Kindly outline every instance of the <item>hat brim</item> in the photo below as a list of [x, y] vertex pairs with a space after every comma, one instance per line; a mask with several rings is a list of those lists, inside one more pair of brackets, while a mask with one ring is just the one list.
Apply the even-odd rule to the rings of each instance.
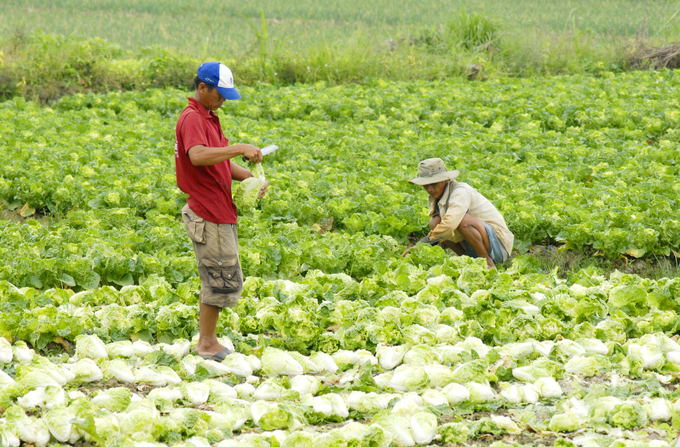
[[417, 177], [413, 179], [409, 180], [409, 183], [422, 186], [425, 185], [456, 179], [460, 173], [457, 169], [452, 171], [448, 171], [438, 174], [432, 176], [424, 177]]
[[235, 88], [216, 87], [221, 96], [227, 100], [237, 100], [242, 98]]

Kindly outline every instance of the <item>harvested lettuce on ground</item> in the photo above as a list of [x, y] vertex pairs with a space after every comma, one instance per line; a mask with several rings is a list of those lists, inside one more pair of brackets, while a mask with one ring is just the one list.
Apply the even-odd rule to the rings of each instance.
[[59, 405], [52, 409], [43, 417], [49, 431], [56, 440], [60, 442], [68, 442], [71, 438], [73, 426], [72, 425], [73, 415], [64, 405]]
[[11, 363], [14, 356], [12, 346], [8, 340], [4, 338], [0, 338], [0, 363]]
[[409, 349], [409, 345], [387, 346], [381, 344], [377, 346], [376, 350], [378, 359], [381, 367], [386, 370], [391, 370], [397, 367], [402, 362], [405, 355]]
[[289, 355], [303, 367], [303, 374], [314, 374], [318, 373], [318, 369], [316, 365], [307, 357], [295, 351], [287, 351]]
[[17, 435], [11, 430], [7, 427], [3, 426], [0, 426], [0, 441], [3, 446], [15, 447], [19, 447], [21, 441]]
[[293, 358], [288, 352], [276, 348], [268, 347], [264, 351], [261, 359], [262, 363], [262, 368], [265, 374], [272, 375], [289, 375], [293, 376], [298, 375], [302, 375], [304, 372], [302, 365]]
[[468, 389], [464, 386], [460, 384], [456, 383], [451, 383], [443, 388], [442, 391], [447, 398], [451, 407], [470, 398], [470, 393]]
[[275, 400], [279, 401], [286, 400], [292, 400], [299, 399], [301, 393], [294, 389], [289, 389], [280, 384], [278, 379], [271, 379], [261, 384], [255, 391], [252, 396], [253, 400]]
[[447, 396], [443, 392], [433, 389], [428, 389], [423, 392], [422, 397], [423, 402], [427, 405], [436, 407], [439, 406], [444, 405], [448, 406], [449, 404]]
[[120, 357], [131, 358], [134, 354], [134, 350], [132, 346], [132, 342], [125, 340], [127, 341], [121, 341], [110, 343], [106, 345], [106, 351], [110, 358]]
[[562, 395], [563, 391], [561, 387], [554, 378], [550, 377], [544, 377], [539, 379], [533, 384], [542, 398], [550, 398], [557, 397]]
[[128, 437], [133, 440], [138, 441], [154, 441], [163, 433], [167, 432], [167, 428], [164, 427], [162, 418], [153, 401], [146, 399], [131, 403], [125, 413], [120, 413], [120, 422], [119, 426], [121, 435]]
[[469, 425], [469, 434], [474, 437], [485, 434], [492, 434], [497, 435], [509, 433], [510, 434], [519, 434], [521, 431], [515, 422], [508, 417], [491, 415], [490, 417], [483, 417]]
[[618, 405], [609, 412], [609, 423], [613, 426], [617, 426], [623, 428], [630, 429], [647, 424], [648, 420], [648, 416], [643, 406], [636, 402], [627, 401]]
[[316, 397], [307, 396], [302, 402], [313, 407], [314, 412], [321, 413], [326, 417], [333, 416], [337, 416], [343, 418], [347, 418], [349, 414], [346, 404], [340, 395], [333, 393], [329, 393], [324, 395]]
[[27, 393], [22, 397], [17, 397], [17, 403], [25, 410], [29, 410], [38, 407], [43, 406], [45, 402], [45, 388], [36, 388], [36, 389]]
[[131, 368], [125, 360], [116, 358], [112, 360], [102, 360], [99, 364], [103, 374], [104, 380], [108, 380], [114, 378], [120, 382], [125, 383], [135, 383], [135, 376]]
[[651, 399], [647, 398], [643, 405], [647, 413], [648, 417], [651, 421], [666, 421], [671, 419], [673, 410], [670, 402], [663, 398], [655, 398]]
[[295, 431], [286, 437], [285, 441], [283, 442], [282, 446], [289, 447], [312, 447], [315, 445], [314, 440], [314, 436], [310, 433], [303, 431]]
[[394, 394], [379, 394], [374, 392], [366, 393], [359, 391], [352, 391], [349, 395], [345, 397], [345, 401], [348, 407], [361, 413], [375, 413], [381, 410], [387, 409], [390, 403], [390, 401], [396, 397]]
[[301, 426], [302, 422], [297, 420], [291, 406], [278, 403], [263, 401], [258, 401], [252, 404], [251, 408], [252, 420], [264, 430], [291, 429]]
[[471, 382], [465, 385], [470, 394], [469, 400], [474, 403], [483, 403], [492, 401], [496, 398], [496, 394], [490, 386], [486, 384], [482, 384], [475, 382]]
[[30, 363], [33, 359], [35, 355], [35, 351], [27, 346], [25, 341], [17, 341], [14, 345], [13, 350], [13, 354], [14, 360], [18, 362], [23, 364]]
[[395, 369], [393, 376], [389, 383], [392, 388], [399, 391], [417, 391], [425, 388], [429, 385], [429, 381], [425, 368], [416, 366], [401, 365]]
[[16, 434], [20, 439], [26, 443], [30, 443], [41, 446], [45, 446], [50, 438], [50, 434], [43, 422], [43, 421], [31, 416], [27, 416], [21, 408], [17, 406], [12, 406], [3, 414], [7, 421], [6, 426]]
[[147, 366], [134, 370], [135, 382], [138, 383], [148, 384], [156, 387], [160, 387], [165, 386], [167, 382], [164, 376], [155, 371], [151, 368]]
[[103, 377], [103, 372], [99, 367], [92, 359], [88, 358], [83, 358], [72, 365], [71, 370], [76, 376], [76, 380], [84, 382], [92, 382], [101, 380]]
[[220, 381], [212, 379], [209, 379], [202, 382], [209, 385], [210, 391], [209, 403], [213, 403], [215, 404], [223, 402], [228, 402], [232, 399], [238, 398], [238, 394], [234, 388]]
[[412, 400], [403, 398], [393, 406], [391, 411], [402, 416], [409, 417], [419, 412], [420, 410], [420, 405], [416, 402]]
[[[411, 430], [410, 423], [408, 419], [400, 415], [388, 412], [382, 412], [375, 415], [372, 420], [371, 425], [376, 425], [382, 428], [391, 438], [393, 444], [400, 446], [412, 446], [416, 444], [413, 434]], [[423, 421], [422, 426], [423, 432], [423, 436], [426, 436], [424, 432], [430, 430], [429, 421], [427, 422]]]
[[412, 416], [409, 421], [413, 438], [417, 444], [427, 444], [431, 442], [435, 436], [437, 431], [438, 419], [433, 413], [427, 412], [419, 412]]
[[231, 402], [225, 402], [215, 405], [214, 408], [215, 412], [225, 417], [227, 422], [230, 426], [230, 430], [237, 430], [245, 423], [252, 418], [251, 413], [251, 409], [252, 405], [243, 401], [234, 400]]
[[575, 431], [585, 425], [577, 413], [573, 411], [568, 411], [566, 412], [553, 415], [549, 423], [549, 427], [552, 431], [559, 432], [571, 432]]
[[442, 442], [445, 444], [457, 444], [465, 442], [467, 440], [469, 432], [469, 428], [468, 424], [461, 422], [454, 422], [452, 423], [448, 423], [441, 425], [437, 428], [437, 431], [441, 437]]
[[46, 372], [30, 365], [29, 368], [23, 369], [21, 372], [21, 376], [17, 375], [17, 378], [20, 385], [27, 388], [29, 391], [37, 388], [52, 386], [61, 387], [62, 385], [53, 378]]
[[107, 358], [109, 354], [106, 349], [106, 346], [98, 336], [94, 335], [79, 335], [76, 339], [76, 356], [81, 359], [88, 358], [93, 360], [97, 360], [103, 358]]
[[314, 352], [309, 358], [316, 366], [320, 374], [333, 374], [338, 370], [338, 366], [330, 355], [326, 353], [322, 352]]
[[92, 403], [97, 406], [114, 412], [123, 412], [129, 405], [132, 398], [132, 392], [127, 388], [121, 387], [117, 387], [101, 391], [96, 396], [92, 398]]
[[600, 373], [605, 372], [612, 367], [608, 358], [604, 356], [596, 354], [593, 354], [589, 356], [584, 356], [578, 355], [571, 358], [564, 366], [564, 370], [569, 373], [582, 375], [586, 377], [590, 377]]
[[299, 376], [295, 376], [290, 379], [290, 388], [298, 392], [300, 396], [308, 394], [316, 395], [322, 385], [318, 378], [308, 375], [301, 375]]
[[232, 353], [224, 359], [221, 363], [229, 367], [230, 371], [234, 374], [241, 377], [247, 377], [253, 374], [253, 369], [247, 358], [244, 354], [238, 353]]
[[338, 431], [333, 430], [326, 433], [322, 433], [314, 438], [314, 445], [318, 447], [338, 447], [347, 445], [347, 442]]
[[442, 362], [441, 356], [435, 351], [433, 347], [424, 345], [418, 345], [413, 347], [404, 355], [403, 362], [408, 365], [419, 366], [433, 364], [438, 364]]
[[180, 389], [182, 392], [185, 399], [195, 405], [200, 405], [204, 403], [208, 400], [210, 393], [210, 387], [209, 383], [201, 382], [184, 382], [180, 384]]

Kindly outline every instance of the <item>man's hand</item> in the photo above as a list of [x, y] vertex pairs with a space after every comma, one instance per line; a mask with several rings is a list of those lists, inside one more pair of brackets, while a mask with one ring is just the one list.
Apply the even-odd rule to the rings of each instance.
[[263, 187], [262, 187], [258, 196], [258, 199], [260, 199], [264, 198], [267, 192], [269, 184], [268, 180], [265, 180], [265, 183]]
[[260, 148], [255, 146], [246, 144], [242, 144], [242, 155], [248, 158], [249, 162], [256, 163], [260, 163], [263, 158]]
[[401, 255], [401, 257], [404, 257], [410, 253], [412, 248], [416, 248], [414, 247], [410, 248], [409, 248], [404, 251]]

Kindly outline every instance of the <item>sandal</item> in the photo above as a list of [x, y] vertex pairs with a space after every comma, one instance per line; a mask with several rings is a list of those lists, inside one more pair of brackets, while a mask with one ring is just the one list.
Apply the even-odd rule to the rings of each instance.
[[224, 348], [224, 349], [213, 355], [203, 355], [199, 354], [200, 357], [205, 360], [212, 360], [220, 362], [224, 360], [228, 355], [232, 353], [232, 352], [229, 348]]

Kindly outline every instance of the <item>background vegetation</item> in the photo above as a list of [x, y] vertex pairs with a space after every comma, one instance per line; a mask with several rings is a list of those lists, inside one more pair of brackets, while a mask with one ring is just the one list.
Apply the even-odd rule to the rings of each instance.
[[73, 92], [142, 89], [152, 86], [188, 87], [198, 63], [213, 58], [234, 66], [240, 83], [251, 84], [262, 81], [277, 84], [324, 81], [334, 85], [378, 78], [396, 80], [437, 80], [463, 76], [473, 78], [612, 71], [644, 68], [656, 61], [646, 58], [653, 50], [680, 40], [680, 5], [673, 1], [573, 1], [559, 2], [535, 0], [505, 1], [473, 0], [468, 2], [431, 0], [416, 3], [404, 0], [367, 2], [263, 1], [246, 3], [229, 0], [139, 2], [130, 0], [67, 0], [56, 3], [43, 0], [6, 0], [0, 13], [0, 99], [20, 95], [45, 102]]
[[331, 1], [300, 0], [293, 2], [262, 0], [255, 2], [241, 2], [233, 0], [205, 0], [201, 2], [182, 0], [139, 1], [133, 0], [64, 0], [57, 2], [45, 0], [4, 0], [4, 19], [0, 24], [0, 33], [4, 38], [13, 34], [18, 27], [28, 34], [37, 29], [50, 33], [67, 35], [75, 32], [85, 37], [100, 37], [128, 49], [154, 45], [174, 48], [195, 54], [205, 51], [211, 55], [220, 50], [228, 54], [254, 50], [254, 36], [246, 20], [260, 21], [260, 11], [264, 8], [272, 36], [288, 49], [304, 53], [321, 43], [358, 38], [377, 45], [390, 37], [395, 40], [426, 27], [441, 27], [462, 9], [469, 11], [483, 10], [501, 20], [510, 28], [523, 31], [529, 41], [532, 33], [560, 35], [579, 30], [601, 38], [632, 36], [639, 32], [663, 36], [677, 34], [679, 21], [674, 16], [680, 7], [677, 1], [603, 0], [595, 2], [584, 0], [557, 1], [547, 0], [467, 0], [425, 0], [418, 2], [406, 0], [378, 0], [367, 2], [357, 0]]

